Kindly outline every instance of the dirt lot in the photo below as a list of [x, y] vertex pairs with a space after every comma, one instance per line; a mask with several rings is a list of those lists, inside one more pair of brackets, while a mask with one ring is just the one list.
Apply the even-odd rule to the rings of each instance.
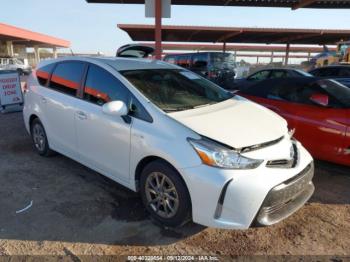
[[[51, 158], [43, 158], [35, 154], [32, 148], [31, 141], [25, 130], [20, 112], [0, 116], [0, 255], [39, 254], [67, 255], [76, 258], [81, 255], [95, 254], [154, 255], [184, 254], [251, 255], [269, 254], [274, 255], [350, 255], [350, 169], [322, 162], [316, 162], [316, 172], [314, 180], [316, 188], [315, 194], [306, 206], [291, 217], [276, 225], [265, 228], [255, 228], [243, 231], [235, 230], [221, 230], [206, 228], [193, 224], [175, 230], [165, 229], [153, 224], [149, 219], [137, 195], [81, 165], [65, 157], [59, 155]], [[32, 208], [22, 213], [15, 213], [27, 205], [33, 200]]]

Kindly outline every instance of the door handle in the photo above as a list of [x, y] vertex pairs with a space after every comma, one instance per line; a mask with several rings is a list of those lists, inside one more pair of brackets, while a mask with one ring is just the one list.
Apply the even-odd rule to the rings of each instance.
[[43, 103], [47, 103], [47, 99], [45, 97], [41, 97], [42, 104]]
[[83, 112], [81, 111], [77, 111], [76, 113], [78, 118], [81, 120], [86, 120], [87, 119], [87, 115]]

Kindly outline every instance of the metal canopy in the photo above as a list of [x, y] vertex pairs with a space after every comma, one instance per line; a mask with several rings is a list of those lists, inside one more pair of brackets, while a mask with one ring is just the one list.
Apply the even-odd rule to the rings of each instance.
[[19, 44], [23, 45], [27, 47], [32, 47], [34, 46], [51, 48], [54, 47], [70, 47], [70, 42], [65, 40], [50, 36], [34, 32], [9, 25], [0, 23], [0, 41], [10, 41], [15, 44]]
[[[200, 42], [225, 43], [245, 43], [268, 44], [307, 44], [311, 45], [320, 44], [334, 44], [342, 40], [346, 40], [350, 39], [350, 30], [332, 30], [310, 29], [299, 29], [265, 28], [250, 28], [228, 27], [214, 27], [192, 26], [164, 26], [162, 28], [162, 41], [166, 42]], [[119, 24], [118, 27], [128, 33], [133, 41], [155, 41], [153, 25], [123, 24]]]
[[[222, 51], [223, 47], [222, 45], [206, 44], [188, 44], [168, 43], [162, 44], [163, 50], [184, 50], [188, 51], [189, 50], [212, 51]], [[285, 46], [267, 45], [226, 45], [226, 51], [237, 51], [242, 52], [240, 51], [253, 52], [285, 52], [286, 48]], [[320, 53], [324, 51], [323, 47], [307, 46], [290, 46], [290, 52], [297, 53]], [[155, 47], [155, 43], [139, 43], [140, 45], [144, 45], [148, 46]], [[336, 47], [330, 46], [332, 47], [328, 47], [328, 51], [336, 51]]]
[[[282, 7], [295, 9], [302, 8], [316, 8], [335, 9], [350, 8], [350, 1], [346, 0], [172, 0], [172, 5], [188, 5], [227, 6], [234, 6], [257, 7]], [[146, 0], [85, 0], [89, 3], [105, 3], [128, 4], [144, 4]]]

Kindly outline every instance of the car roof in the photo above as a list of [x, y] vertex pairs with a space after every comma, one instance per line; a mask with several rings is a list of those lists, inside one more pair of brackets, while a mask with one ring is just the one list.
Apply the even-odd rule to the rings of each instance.
[[178, 69], [179, 67], [162, 61], [156, 60], [133, 58], [108, 57], [99, 57], [77, 56], [68, 56], [63, 58], [53, 59], [47, 60], [40, 62], [39, 66], [43, 66], [50, 63], [66, 61], [78, 61], [94, 63], [100, 63], [108, 65], [118, 71], [128, 70], [147, 69]]
[[279, 67], [281, 68], [264, 68], [260, 69], [257, 71], [255, 72], [267, 70], [269, 71], [280, 70], [298, 70], [294, 68], [283, 67]]
[[192, 52], [184, 53], [172, 54], [168, 54], [164, 57], [171, 56], [182, 56], [187, 55], [202, 54], [233, 54], [228, 52], [212, 51], [208, 51], [206, 52]]

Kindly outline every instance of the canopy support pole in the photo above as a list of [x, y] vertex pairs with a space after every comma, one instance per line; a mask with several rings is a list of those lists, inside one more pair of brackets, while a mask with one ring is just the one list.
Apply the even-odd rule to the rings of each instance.
[[157, 60], [161, 60], [162, 58], [162, 0], [155, 0], [155, 57]]
[[288, 65], [289, 58], [290, 48], [290, 43], [287, 43], [286, 47], [285, 62], [284, 60], [286, 66], [287, 65]]
[[53, 57], [55, 60], [58, 56], [57, 51], [57, 47], [53, 47]]
[[14, 56], [14, 52], [13, 43], [12, 41], [8, 41], [6, 42], [7, 54], [8, 56], [12, 57]]
[[40, 51], [38, 46], [34, 46], [34, 50], [35, 60], [36, 66], [40, 61]]
[[274, 58], [274, 52], [271, 52], [270, 62], [272, 65]]

